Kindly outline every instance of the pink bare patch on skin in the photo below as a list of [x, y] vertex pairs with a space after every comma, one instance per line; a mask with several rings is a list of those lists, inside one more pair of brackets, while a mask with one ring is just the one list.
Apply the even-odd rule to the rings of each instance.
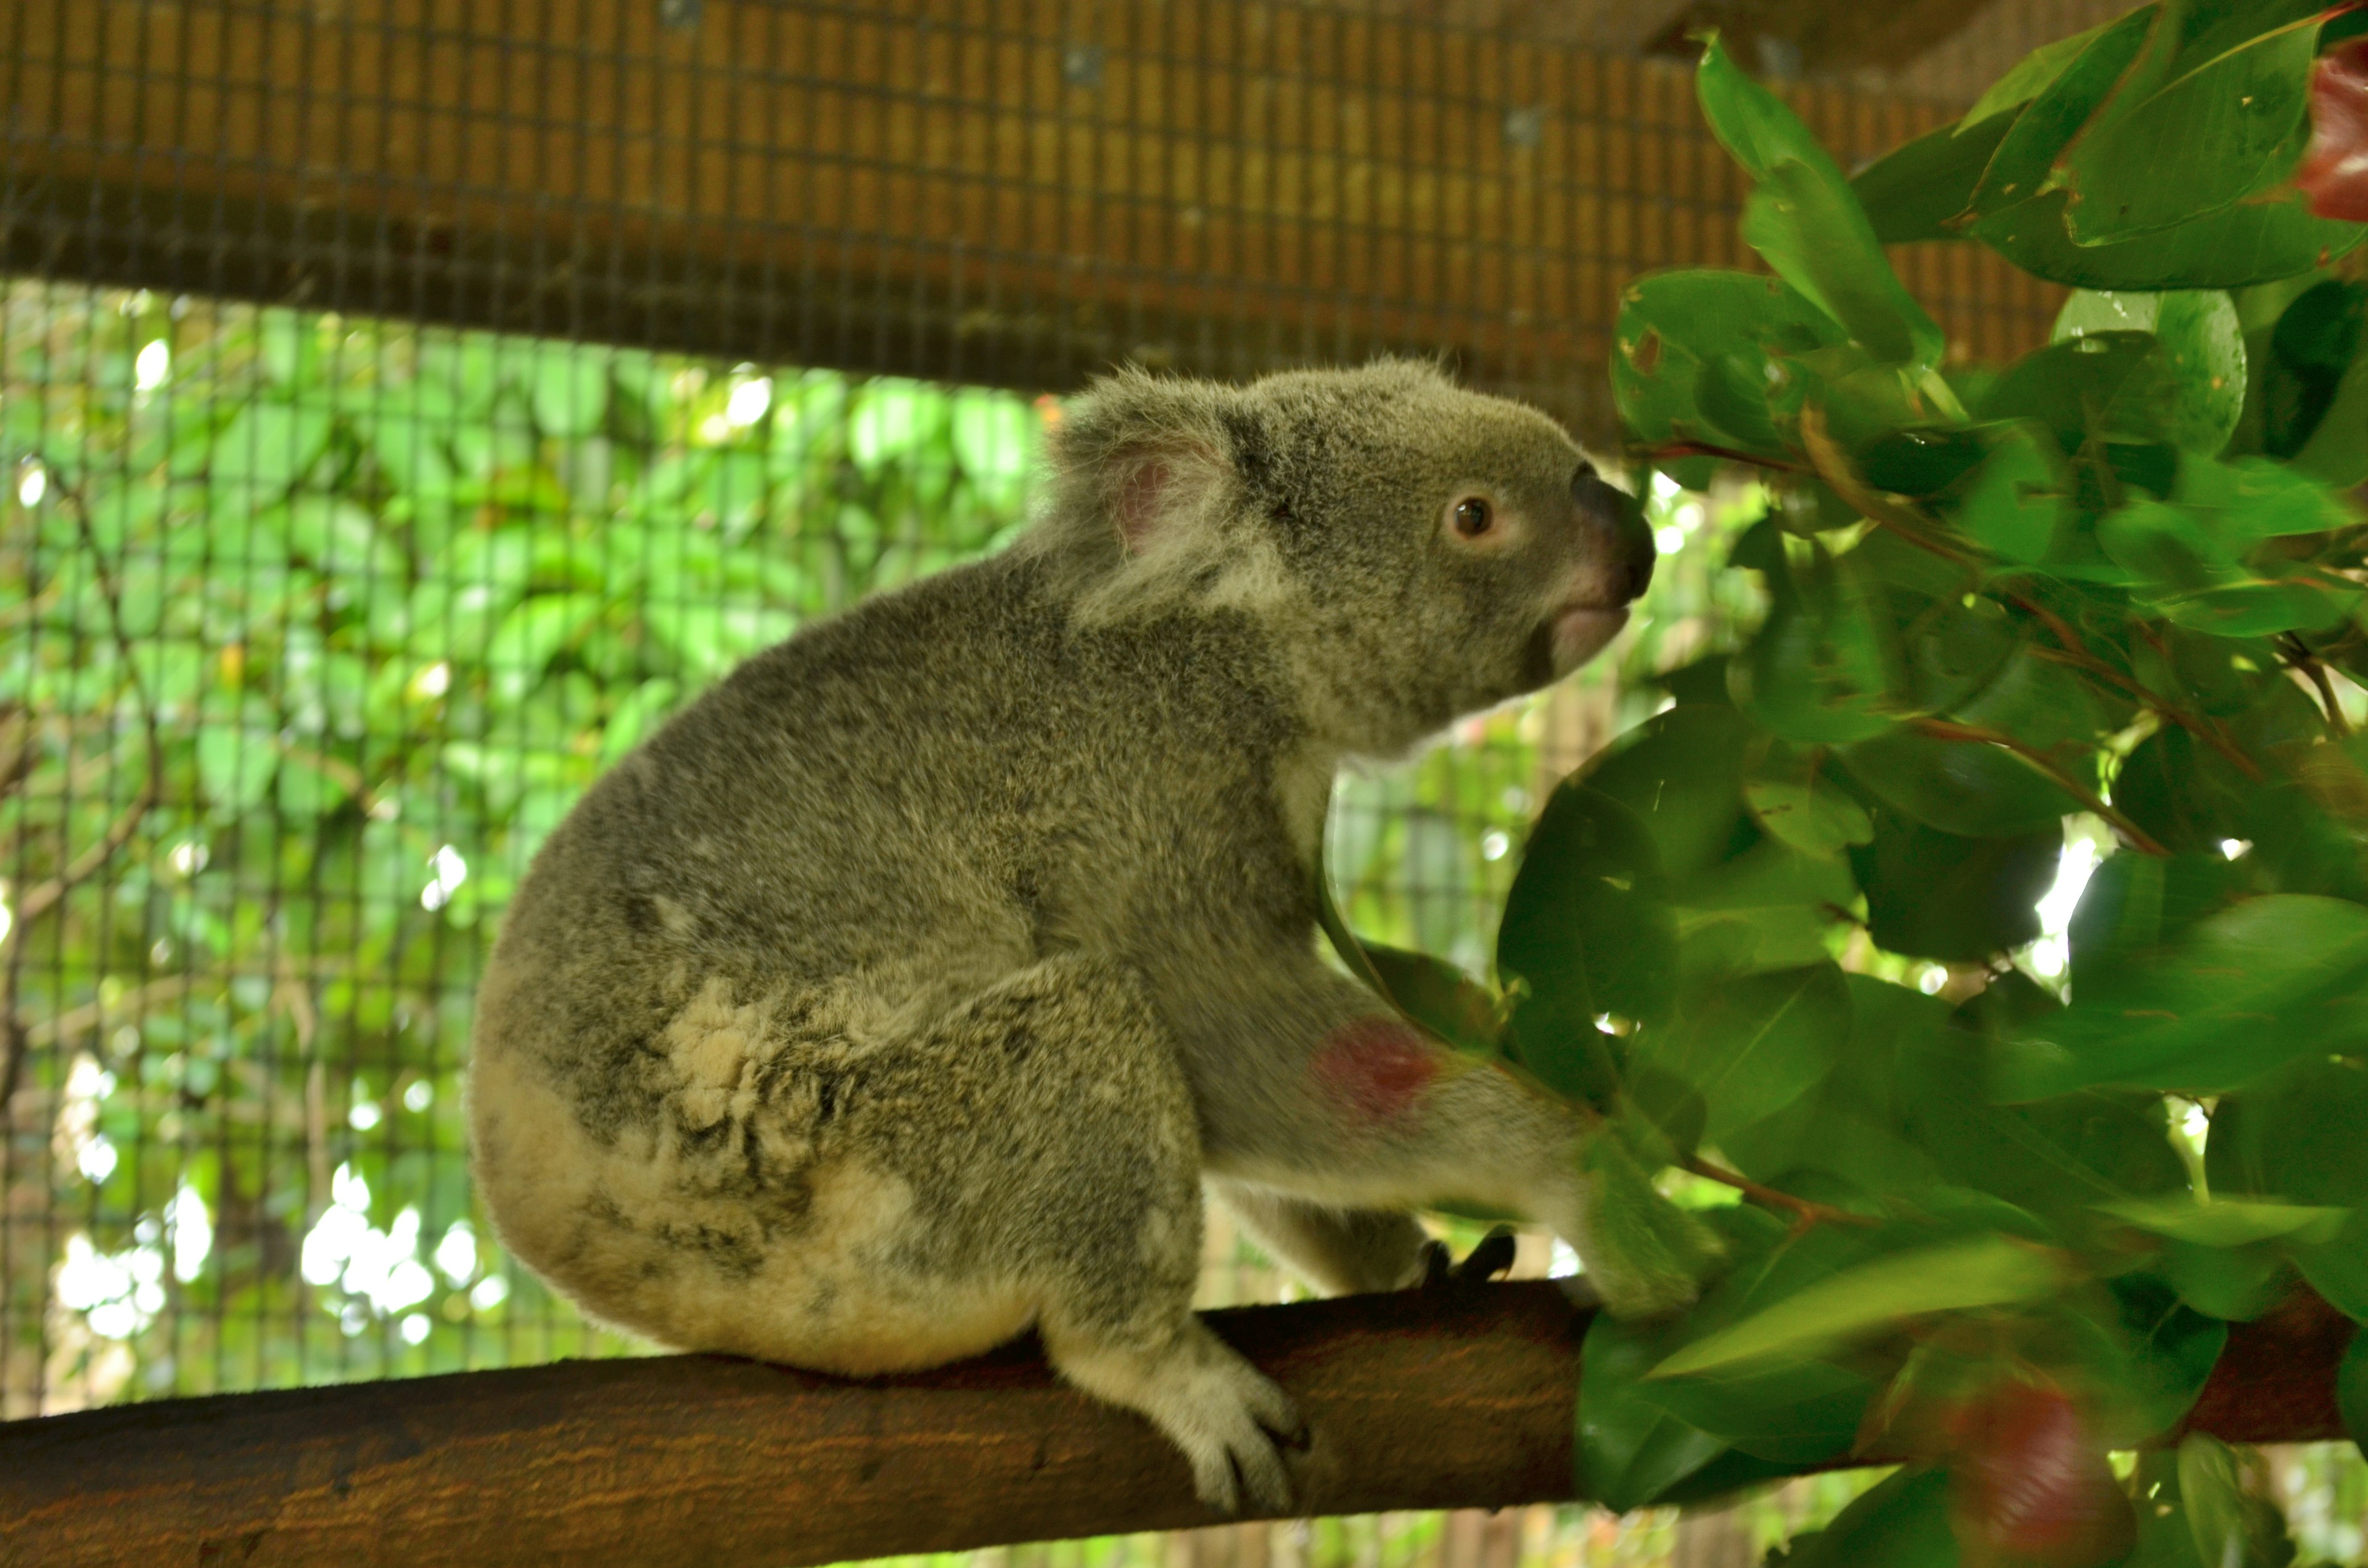
[[1369, 1125], [1401, 1119], [1411, 1112], [1441, 1068], [1441, 1052], [1415, 1029], [1397, 1020], [1381, 1017], [1358, 1018], [1329, 1032], [1311, 1062], [1310, 1072], [1316, 1084], [1359, 1124]]

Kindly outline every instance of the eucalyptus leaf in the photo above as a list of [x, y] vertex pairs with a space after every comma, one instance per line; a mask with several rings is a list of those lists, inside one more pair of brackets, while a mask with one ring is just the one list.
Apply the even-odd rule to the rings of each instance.
[[[2184, 53], [2155, 82], [2141, 76], [2118, 89], [2063, 156], [2060, 167], [2071, 193], [2069, 233], [2077, 244], [2094, 245], [2171, 227], [2223, 209], [2288, 176], [2301, 154], [2310, 62], [2317, 49], [2317, 16], [2305, 12], [2202, 60]], [[2160, 36], [2182, 12], [2167, 6], [2156, 28]]]
[[2044, 45], [2031, 51], [1987, 88], [1952, 129], [1963, 134], [2008, 110], [2028, 103], [2048, 88], [2108, 26], [2109, 22]]
[[1637, 1381], [1660, 1357], [1663, 1325], [1622, 1322], [1600, 1312], [1589, 1323], [1580, 1346], [1579, 1389], [1576, 1410], [1578, 1494], [1618, 1512], [1647, 1506], [1728, 1449], [1725, 1441], [1680, 1421], [1637, 1392]]
[[2002, 1236], [1985, 1235], [1888, 1256], [1842, 1271], [1738, 1323], [1685, 1346], [1656, 1365], [1647, 1376], [1656, 1379], [1697, 1375], [1769, 1358], [1814, 1355], [1867, 1334], [1929, 1313], [2010, 1305], [2043, 1299], [2062, 1288], [2063, 1265], [2044, 1251]]
[[2000, 1089], [2009, 1099], [2036, 1098], [2090, 1085], [2114, 1083], [2202, 1092], [2231, 1087], [2305, 1053], [2368, 1037], [2368, 907], [2341, 899], [2303, 894], [2269, 894], [2245, 900], [2205, 918], [2139, 963], [2127, 962], [2080, 984], [2072, 1006], [2027, 1028], [2001, 1065]]
[[2352, 1211], [2345, 1208], [2220, 1199], [2203, 1202], [2177, 1197], [2123, 1200], [2097, 1205], [2100, 1211], [2155, 1234], [2207, 1247], [2235, 1247], [2279, 1239], [2307, 1244], [2330, 1241], [2341, 1229]]
[[1709, 1109], [1705, 1135], [1714, 1142], [1727, 1131], [1760, 1119], [1795, 1098], [1833, 1067], [1850, 1030], [1850, 995], [1839, 970], [1827, 961], [1799, 969], [1719, 980], [1690, 987], [1676, 1018], [1667, 1027], [1646, 1031], [1641, 1046], [1645, 1058], [1700, 1091]]
[[2337, 1381], [2337, 1397], [2345, 1429], [2363, 1457], [2368, 1457], [2368, 1334], [2355, 1335], [2340, 1365]]
[[2356, 1319], [2368, 1320], [2368, 1067], [2351, 1057], [2316, 1055], [2300, 1059], [2221, 1099], [2213, 1109], [2204, 1165], [2216, 1199], [2248, 1195], [2284, 1199], [2295, 1205], [2332, 1206], [2349, 1217], [2335, 1234], [2323, 1239], [2294, 1234], [2286, 1246], [2305, 1278], [2328, 1300]]
[[1550, 799], [1529, 839], [1501, 920], [1496, 959], [1501, 983], [1526, 988], [1528, 1004], [1572, 1028], [1588, 1026], [1601, 1014], [1645, 1021], [1666, 1017], [1673, 1003], [1675, 937], [1650, 834], [1635, 814], [1611, 797], [1581, 784], [1565, 783]]
[[1993, 111], [1978, 120], [1941, 126], [1881, 157], [1853, 176], [1850, 183], [1878, 241], [1884, 244], [1961, 239], [1964, 235], [1951, 222], [1965, 211], [1988, 162], [2015, 120], [2012, 114]]

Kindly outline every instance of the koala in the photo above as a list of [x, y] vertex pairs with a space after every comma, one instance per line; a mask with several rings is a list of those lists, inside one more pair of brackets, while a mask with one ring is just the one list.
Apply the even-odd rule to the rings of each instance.
[[1073, 403], [1049, 437], [1048, 499], [1009, 550], [871, 599], [748, 660], [604, 776], [543, 846], [508, 910], [477, 1000], [469, 1088], [474, 1178], [504, 1245], [594, 1316], [659, 1342], [858, 1376], [926, 1368], [985, 1351], [1030, 1328], [1073, 1386], [1144, 1415], [1179, 1448], [1209, 1505], [1285, 1509], [1291, 1490], [1277, 1442], [1304, 1440], [1293, 1403], [1194, 1315], [1205, 1183], [1277, 1256], [1323, 1290], [1391, 1290], [1424, 1276], [1427, 1239], [1409, 1210], [1457, 1199], [1537, 1219], [1572, 1244], [1611, 1311], [1656, 1313], [1690, 1300], [1691, 1282], [1627, 1264], [1584, 1156], [1591, 1132], [1568, 1107], [1517, 1075], [1431, 1040], [1320, 957], [1313, 873], [1336, 771], [1353, 760], [1399, 757], [1456, 720], [1552, 683], [1605, 646], [1649, 581], [1655, 551], [1637, 511], [1542, 413], [1459, 388], [1432, 366], [1401, 361], [1224, 384], [1120, 372]]

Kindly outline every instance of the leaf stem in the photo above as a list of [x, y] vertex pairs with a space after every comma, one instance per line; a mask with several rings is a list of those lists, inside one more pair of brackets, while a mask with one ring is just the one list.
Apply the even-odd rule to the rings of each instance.
[[1679, 441], [1657, 446], [1641, 449], [1641, 456], [1653, 460], [1672, 460], [1694, 457], [1708, 457], [1790, 472], [1807, 472], [1799, 465], [1767, 457], [1709, 444], [1689, 441]]
[[2010, 601], [2043, 622], [2062, 646], [2055, 654], [2034, 649], [2035, 654], [2070, 664], [2119, 687], [2150, 710], [2187, 731], [2219, 753], [2254, 782], [2267, 777], [2260, 766], [2231, 741], [2209, 719], [2187, 712], [2145, 685], [2113, 668], [2108, 662], [2089, 652], [2073, 629], [2047, 607], [2020, 595], [2009, 594]]
[[1911, 512], [1890, 502], [1866, 483], [1852, 466], [1847, 454], [1827, 432], [1823, 409], [1815, 403], [1804, 405], [1799, 419], [1803, 446], [1819, 478], [1862, 515], [1895, 532], [1910, 544], [1958, 565], [1975, 565], [1975, 557], [1930, 536]]
[[2133, 847], [2154, 857], [2168, 857], [2170, 851], [2127, 816], [2109, 804], [2094, 790], [2081, 785], [2042, 750], [2007, 733], [1981, 727], [1927, 718], [1912, 722], [1914, 730], [1932, 739], [1959, 743], [1996, 744], [2016, 755], [2120, 832]]
[[1687, 1157], [1680, 1166], [1693, 1175], [1733, 1188], [1753, 1201], [1793, 1214], [1801, 1225], [1821, 1222], [1870, 1227], [1877, 1222], [1873, 1218], [1810, 1200], [1768, 1187], [1697, 1156]]

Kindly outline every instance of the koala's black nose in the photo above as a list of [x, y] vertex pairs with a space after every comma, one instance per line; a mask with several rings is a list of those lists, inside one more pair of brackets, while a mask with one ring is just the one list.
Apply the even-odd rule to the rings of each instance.
[[1624, 600], [1639, 598], [1649, 586], [1656, 554], [1654, 540], [1636, 498], [1603, 481], [1589, 463], [1582, 462], [1570, 483], [1573, 498], [1583, 517], [1605, 532], [1614, 554], [1613, 560]]

